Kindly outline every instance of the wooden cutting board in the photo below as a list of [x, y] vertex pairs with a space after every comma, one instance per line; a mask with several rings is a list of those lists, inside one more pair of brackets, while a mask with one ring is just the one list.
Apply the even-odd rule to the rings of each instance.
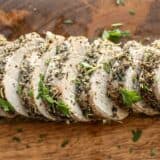
[[[32, 121], [7, 121], [1, 120], [0, 139], [0, 159], [7, 160], [141, 160], [160, 159], [160, 118], [134, 117], [130, 117], [122, 123], [113, 123], [109, 125], [97, 124], [74, 124], [70, 125]], [[55, 33], [67, 36], [72, 35], [84, 35], [92, 39], [99, 36], [104, 28], [110, 29], [112, 23], [120, 22], [124, 24], [123, 29], [132, 31], [132, 39], [138, 39], [143, 41], [147, 41], [150, 39], [160, 38], [160, 0], [125, 0], [125, 6], [117, 6], [115, 3], [116, 0], [35, 0], [0, 0], [0, 32], [10, 39], [15, 39], [20, 35], [28, 32], [35, 31], [43, 34], [45, 31], [49, 30]], [[138, 129], [142, 130], [142, 137], [136, 142], [132, 142], [132, 130]], [[72, 20], [73, 24], [64, 24], [64, 20]], [[135, 15], [130, 14], [131, 10], [135, 10]]]

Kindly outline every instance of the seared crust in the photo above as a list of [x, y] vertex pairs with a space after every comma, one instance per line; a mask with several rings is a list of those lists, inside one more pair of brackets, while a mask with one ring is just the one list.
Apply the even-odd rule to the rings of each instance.
[[145, 55], [142, 62], [141, 63], [141, 73], [139, 79], [140, 87], [140, 91], [143, 98], [143, 99], [149, 108], [153, 108], [156, 111], [160, 111], [160, 102], [157, 98], [155, 90], [156, 85], [158, 82], [157, 76], [160, 64], [160, 50], [158, 50], [154, 48], [150, 47], [146, 47], [145, 51]]

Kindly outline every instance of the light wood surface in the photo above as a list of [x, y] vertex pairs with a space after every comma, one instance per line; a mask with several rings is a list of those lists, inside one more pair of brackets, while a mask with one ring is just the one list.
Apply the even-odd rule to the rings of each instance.
[[[0, 139], [0, 160], [83, 160], [152, 160], [150, 159], [159, 160], [160, 158], [160, 118], [132, 117], [125, 120], [122, 124], [118, 123], [112, 123], [111, 125], [95, 124], [74, 124], [70, 125], [45, 122], [17, 120], [7, 121], [1, 120]], [[20, 35], [28, 32], [35, 31], [43, 34], [47, 30], [67, 36], [72, 35], [84, 35], [92, 39], [100, 34], [104, 28], [111, 28], [112, 23], [122, 22], [125, 25], [121, 29], [126, 29], [131, 31], [133, 39], [138, 39], [144, 41], [149, 37], [154, 38], [160, 38], [160, 0], [126, 0], [125, 6], [119, 6], [115, 5], [115, 0], [34, 0], [0, 0], [0, 32], [10, 39], [16, 38]], [[142, 137], [136, 142], [132, 142], [132, 130], [136, 130], [137, 128], [142, 130]], [[71, 25], [67, 25], [62, 22], [67, 19], [71, 19], [74, 23]], [[130, 15], [128, 11], [132, 9], [135, 9], [135, 15]]]

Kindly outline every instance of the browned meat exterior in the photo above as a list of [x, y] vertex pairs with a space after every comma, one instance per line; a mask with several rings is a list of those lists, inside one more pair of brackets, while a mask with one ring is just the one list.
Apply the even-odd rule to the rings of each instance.
[[36, 33], [30, 33], [20, 37], [14, 41], [8, 41], [2, 36], [0, 36], [0, 116], [5, 117], [14, 117], [15, 115], [55, 121], [78, 122], [99, 121], [120, 121], [124, 119], [131, 113], [142, 113], [151, 116], [160, 114], [160, 40], [155, 41], [149, 45], [144, 45], [135, 41], [129, 41], [122, 47], [107, 40], [97, 39], [90, 43], [86, 37], [81, 36], [65, 38], [47, 31], [45, 39]]

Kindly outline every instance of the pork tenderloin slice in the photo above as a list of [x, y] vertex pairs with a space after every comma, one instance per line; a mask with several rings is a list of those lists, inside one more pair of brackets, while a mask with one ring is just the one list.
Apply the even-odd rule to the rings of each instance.
[[145, 54], [146, 47], [141, 45], [141, 44], [135, 41], [129, 41], [131, 42], [127, 42], [124, 47], [124, 52], [130, 56], [131, 57], [131, 61], [132, 63], [130, 67], [126, 70], [125, 78], [123, 87], [128, 90], [134, 91], [138, 93], [141, 97], [141, 100], [137, 102], [132, 104], [132, 106], [131, 106], [134, 112], [145, 113], [143, 114], [150, 115], [154, 115], [159, 113], [152, 108], [148, 106], [149, 104], [148, 105], [142, 97], [144, 97], [141, 95], [140, 88], [139, 78], [142, 68], [140, 64], [141, 64], [144, 57], [145, 57], [146, 53]]
[[155, 69], [154, 73], [155, 71], [155, 74], [154, 81], [155, 79], [154, 84], [154, 92], [156, 97], [159, 102], [160, 100], [160, 65], [158, 65], [157, 69]]
[[140, 89], [141, 95], [146, 104], [146, 107], [149, 108], [153, 109], [158, 114], [160, 114], [160, 101], [158, 98], [156, 90], [158, 89], [158, 74], [160, 63], [160, 50], [152, 47], [146, 47], [145, 50], [145, 55], [142, 61], [141, 66], [141, 73], [139, 77]]
[[46, 40], [40, 37], [39, 39], [35, 39], [35, 43], [33, 48], [29, 48], [31, 49], [27, 51], [29, 52], [24, 56], [22, 62], [21, 60], [18, 82], [18, 87], [20, 88], [21, 92], [19, 95], [21, 100], [22, 105], [24, 106], [29, 116], [29, 117], [36, 118], [43, 118], [39, 111], [38, 110], [35, 106], [34, 99], [33, 84], [32, 86], [33, 79], [35, 80], [39, 80], [33, 78], [35, 73], [35, 70], [38, 66], [39, 68], [39, 61], [41, 57], [47, 50], [50, 44], [51, 43], [46, 42]]
[[[155, 75], [154, 80], [155, 78], [154, 88], [154, 92], [158, 100], [160, 101], [160, 63], [155, 71]], [[151, 45], [151, 46], [160, 50], [160, 40], [155, 40]]]
[[[127, 117], [128, 116], [128, 112], [117, 105], [107, 96], [107, 89], [108, 81], [110, 76], [110, 72], [111, 68], [110, 67], [112, 66], [108, 66], [109, 62], [115, 58], [123, 54], [121, 48], [117, 45], [103, 41], [101, 42], [100, 40], [100, 44], [98, 48], [97, 48], [101, 53], [102, 54], [99, 59], [97, 63], [97, 67], [98, 66], [91, 76], [90, 79], [89, 84], [90, 82], [89, 98], [90, 104], [95, 114], [96, 114], [105, 119], [114, 120], [118, 121], [123, 119]], [[106, 67], [108, 67], [109, 68], [105, 68]]]
[[[65, 38], [62, 36], [57, 35], [50, 33], [52, 32], [47, 32], [46, 35], [46, 42], [47, 40], [50, 44], [48, 50], [45, 52], [44, 53], [38, 61], [36, 62], [37, 66], [34, 70], [33, 73], [34, 76], [32, 76], [31, 83], [31, 85], [33, 89], [33, 100], [35, 108], [37, 108], [40, 113], [45, 117], [50, 120], [57, 120], [51, 116], [48, 112], [46, 106], [46, 105], [41, 98], [42, 97], [39, 97], [39, 87], [40, 79], [42, 75], [45, 75], [45, 73], [49, 64], [51, 59], [55, 56], [57, 51], [57, 47], [63, 42]], [[37, 98], [38, 96], [39, 98]]]
[[12, 106], [17, 113], [23, 116], [28, 116], [27, 112], [25, 108], [21, 103], [21, 101], [19, 95], [21, 91], [18, 85], [18, 80], [20, 69], [20, 65], [25, 55], [32, 51], [33, 47], [34, 49], [36, 44], [37, 46], [38, 41], [41, 41], [41, 37], [36, 33], [30, 33], [20, 37], [21, 44], [23, 44], [20, 48], [16, 50], [12, 56], [11, 56], [6, 64], [5, 73], [3, 80], [4, 88], [4, 92], [8, 101]]
[[11, 105], [9, 101], [8, 103], [6, 92], [5, 94], [5, 86], [3, 80], [4, 82], [4, 77], [6, 74], [6, 68], [8, 64], [9, 62], [10, 64], [10, 60], [13, 55], [15, 51], [19, 49], [22, 44], [23, 46], [22, 42], [21, 44], [19, 39], [17, 40], [16, 40], [12, 42], [8, 42], [4, 45], [0, 47], [0, 53], [1, 51], [0, 58], [0, 108], [1, 106], [0, 116], [10, 117], [14, 117], [16, 115], [15, 112], [14, 108], [13, 108], [12, 103]]
[[[75, 81], [78, 73], [77, 69], [77, 65], [83, 60], [90, 47], [90, 45], [87, 38], [83, 37], [69, 37], [59, 48], [59, 53], [51, 62], [47, 70], [47, 73], [45, 79], [46, 83], [51, 89], [53, 94], [57, 94], [53, 97], [57, 100], [61, 102], [61, 104], [67, 108], [69, 113], [65, 116], [63, 117], [64, 114], [62, 112], [60, 113], [59, 114], [62, 119], [66, 119], [70, 121], [74, 120], [75, 121], [87, 121], [87, 120], [83, 115], [81, 110], [76, 100], [75, 94], [76, 90]], [[58, 114], [58, 110], [57, 112], [55, 110], [55, 117], [57, 113]]]
[[[142, 58], [144, 54], [144, 48], [141, 44], [136, 42], [137, 41], [130, 41], [126, 43], [123, 48], [123, 52], [124, 54], [120, 57], [115, 59], [112, 65], [112, 70], [111, 77], [109, 81], [109, 84], [107, 89], [107, 93], [115, 103], [121, 107], [130, 109], [131, 107], [136, 113], [137, 111], [139, 112], [137, 108], [142, 107], [144, 103], [142, 102], [140, 102], [140, 98], [139, 83], [137, 79], [138, 75], [139, 77], [140, 63]], [[137, 101], [126, 101], [124, 100], [124, 96], [134, 92], [137, 96], [135, 97], [139, 97], [135, 100]], [[133, 98], [131, 97], [129, 96], [129, 98]]]

